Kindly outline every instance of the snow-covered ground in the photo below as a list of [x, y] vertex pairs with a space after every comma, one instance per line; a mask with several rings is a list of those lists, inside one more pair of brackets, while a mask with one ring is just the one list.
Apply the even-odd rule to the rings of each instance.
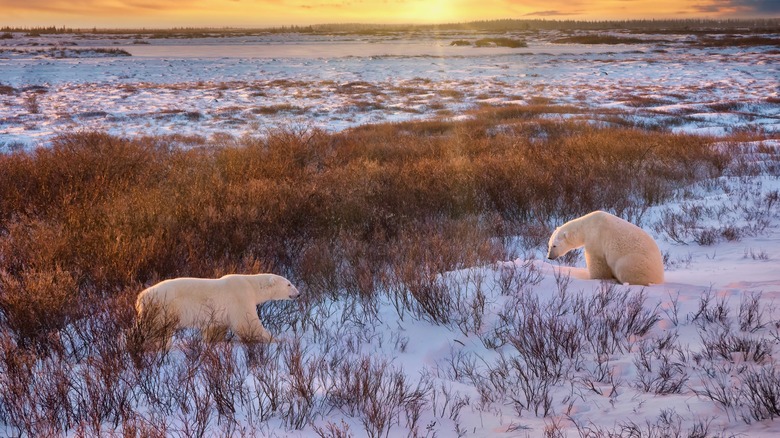
[[[281, 388], [301, 388], [306, 395], [280, 396], [274, 402], [288, 406], [286, 413], [259, 420], [259, 411], [240, 411], [238, 425], [211, 420], [213, 434], [312, 437], [360, 436], [575, 437], [775, 437], [780, 435], [780, 376], [777, 359], [780, 349], [780, 188], [777, 165], [780, 142], [771, 140], [741, 145], [725, 145], [760, 166], [761, 155], [773, 151], [774, 167], [705, 181], [680, 191], [671, 202], [645, 211], [639, 223], [655, 237], [665, 257], [666, 283], [647, 287], [612, 284], [588, 279], [582, 256], [571, 266], [545, 260], [545, 249], [520, 250], [516, 259], [444, 273], [430, 283], [452, 300], [448, 321], [435, 323], [423, 312], [415, 313], [397, 302], [398, 292], [379, 293], [374, 300], [362, 300], [355, 295], [314, 303], [304, 319], [281, 317], [279, 312], [296, 312], [295, 307], [273, 304], [263, 307], [260, 314], [266, 326], [281, 339], [269, 349], [271, 358], [257, 373], [236, 374], [240, 383], [261, 395], [248, 406], [271, 406], [272, 394], [261, 390], [274, 381]], [[198, 419], [191, 413], [168, 423], [171, 432], [182, 431]], [[176, 344], [173, 363], [182, 363], [190, 348], [186, 336]]]
[[[334, 389], [315, 372], [315, 406], [308, 406], [313, 424], [296, 431], [293, 416], [259, 421], [249, 412], [237, 413], [241, 426], [212, 423], [213, 430], [269, 436], [334, 436], [347, 429], [356, 436], [430, 436], [523, 437], [554, 436], [666, 436], [780, 436], [780, 421], [752, 417], [757, 403], [747, 390], [750, 379], [764, 374], [780, 395], [776, 358], [780, 349], [780, 183], [776, 167], [706, 182], [679, 193], [672, 202], [646, 211], [640, 224], [655, 237], [666, 257], [666, 284], [647, 287], [611, 285], [585, 279], [582, 259], [572, 268], [544, 260], [543, 248], [522, 252], [517, 259], [448, 273], [436, 281], [463, 306], [447, 325], [399, 313], [389, 297], [372, 302], [324, 302], [316, 305], [306, 324], [285, 325], [264, 314], [266, 326], [283, 337], [280, 348], [296, 343], [306, 354], [303, 366], [367, 361], [374, 370], [387, 365], [385, 385], [375, 400], [397, 401], [387, 391], [396, 372], [412, 387], [424, 388], [426, 398], [418, 410], [408, 400], [391, 415], [386, 429], [365, 421], [373, 407], [344, 403], [336, 410]], [[479, 104], [567, 104], [590, 117], [612, 115], [647, 125], [671, 125], [673, 129], [720, 134], [741, 130], [774, 134], [780, 129], [779, 53], [768, 48], [693, 48], [676, 36], [666, 44], [603, 46], [557, 45], [548, 42], [556, 35], [542, 33], [524, 49], [451, 47], [448, 42], [461, 36], [416, 39], [270, 36], [254, 39], [142, 40], [149, 44], [134, 44], [135, 36], [80, 40], [73, 36], [35, 37], [39, 45], [118, 48], [132, 53], [131, 57], [85, 57], [86, 51], [62, 59], [38, 55], [32, 39], [19, 35], [0, 42], [0, 148], [42, 146], [57, 133], [101, 128], [122, 135], [180, 134], [204, 137], [258, 135], [267, 127], [295, 123], [336, 130], [371, 122], [457, 116]], [[574, 338], [592, 343], [584, 356], [566, 357], [567, 346], [553, 334], [565, 334], [568, 327], [584, 331]], [[778, 150], [780, 141], [768, 140], [733, 153], [751, 153], [746, 161], [762, 159], [757, 150]], [[560, 330], [528, 319], [534, 307]], [[534, 349], [550, 355], [542, 368], [533, 368]], [[602, 310], [582, 319], [576, 310], [588, 307]], [[245, 387], [254, 388], [263, 380], [246, 375]], [[547, 340], [547, 345], [523, 345], [528, 340]], [[595, 333], [613, 323], [615, 333]]]
[[[679, 192], [673, 201], [644, 212], [640, 224], [655, 237], [665, 257], [666, 283], [647, 287], [608, 284], [588, 279], [581, 256], [573, 267], [545, 260], [544, 247], [520, 255], [517, 259], [450, 272], [436, 281], [456, 303], [449, 323], [437, 324], [399, 312], [389, 297], [370, 303], [324, 302], [315, 307], [308, 328], [277, 325], [287, 343], [296, 338], [312, 363], [358, 362], [369, 359], [401, 373], [410, 389], [428, 388], [429, 402], [414, 424], [400, 406], [388, 427], [389, 436], [463, 436], [486, 437], [588, 436], [775, 437], [780, 435], [778, 414], [753, 416], [762, 400], [780, 409], [772, 395], [780, 394], [777, 356], [780, 352], [780, 184], [776, 166], [750, 176], [729, 176], [700, 183]], [[313, 424], [321, 430], [348, 430], [356, 436], [375, 436], [365, 410], [348, 406], [316, 415]], [[270, 436], [318, 436], [310, 428], [292, 432], [284, 419], [266, 422], [259, 430]], [[780, 142], [773, 140], [745, 145], [733, 154], [747, 153], [754, 160], [757, 145], [778, 154]], [[315, 380], [320, 402], [331, 396], [330, 382]], [[762, 381], [770, 391], [754, 396], [748, 388]], [[582, 356], [566, 354], [579, 348], [589, 352]]]
[[[778, 51], [769, 46], [712, 48], [691, 46], [689, 36], [666, 36], [662, 44], [649, 35], [647, 44], [592, 45], [551, 43], [561, 35], [554, 31], [520, 36], [529, 42], [526, 48], [450, 46], [455, 39], [473, 41], [478, 36], [455, 34], [418, 34], [408, 37], [274, 35], [222, 38], [156, 39], [125, 35], [105, 37], [66, 35], [30, 37], [20, 34], [0, 41], [0, 146], [20, 147], [43, 143], [57, 133], [96, 128], [120, 135], [176, 134], [201, 137], [257, 135], [270, 126], [295, 123], [337, 130], [366, 123], [452, 116], [481, 105], [544, 103], [571, 105], [579, 113], [616, 113], [631, 122], [645, 125], [670, 124], [681, 130], [720, 134], [736, 130], [761, 128], [771, 132], [780, 130], [780, 104], [778, 100]], [[127, 51], [131, 57], [93, 51], [100, 48]]]

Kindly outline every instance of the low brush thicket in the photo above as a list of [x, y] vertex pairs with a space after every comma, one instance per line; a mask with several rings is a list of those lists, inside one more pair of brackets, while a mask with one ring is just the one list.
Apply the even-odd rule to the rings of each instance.
[[[402, 353], [410, 341], [402, 333], [382, 334], [376, 322], [380, 299], [391, 302], [400, 316], [448, 326], [465, 334], [478, 334], [487, 348], [506, 347], [500, 360], [479, 377], [462, 364], [453, 366], [454, 380], [472, 381], [483, 394], [479, 404], [510, 398], [521, 416], [530, 410], [539, 416], [550, 413], [550, 386], [575, 376], [599, 392], [610, 385], [609, 356], [628, 351], [658, 318], [642, 307], [643, 298], [607, 288], [591, 300], [566, 295], [567, 278], [559, 278], [558, 308], [568, 308], [569, 317], [521, 292], [540, 280], [532, 265], [503, 268], [497, 283], [512, 304], [498, 314], [504, 323], [500, 331], [481, 332], [487, 306], [480, 276], [449, 282], [444, 272], [513, 258], [517, 250], [544, 246], [552, 225], [596, 209], [606, 209], [638, 222], [648, 207], [667, 200], [674, 191], [695, 181], [722, 175], [732, 161], [707, 138], [535, 118], [518, 109], [484, 110], [466, 122], [435, 121], [368, 126], [333, 134], [311, 129], [270, 131], [260, 139], [247, 138], [182, 149], [166, 137], [125, 139], [95, 132], [60, 136], [47, 147], [0, 156], [0, 396], [0, 421], [18, 432], [39, 437], [70, 433], [93, 435], [120, 430], [127, 436], [249, 435], [310, 426], [321, 436], [351, 436], [351, 428], [362, 427], [368, 436], [386, 436], [399, 425], [415, 437], [427, 433], [420, 414], [429, 410], [460, 433], [460, 410], [471, 403], [426, 375], [412, 380], [393, 364], [370, 356], [360, 345], [386, 342]], [[215, 276], [266, 271], [287, 275], [307, 297], [296, 305], [261, 306], [261, 318], [272, 333], [291, 332], [294, 340], [268, 345], [207, 344], [187, 330], [177, 338], [178, 350], [150, 352], [140, 349], [133, 305], [136, 294], [147, 284], [177, 276]], [[677, 392], [690, 376], [670, 362], [676, 351], [656, 348], [635, 359], [647, 368], [638, 385], [660, 394]], [[755, 404], [754, 419], [775, 417], [779, 407], [756, 395], [766, 392], [777, 396], [777, 373], [767, 368], [747, 376], [755, 392], [723, 395]], [[708, 360], [738, 351], [759, 363], [767, 347], [736, 332], [730, 337], [706, 343]], [[352, 424], [324, 422], [333, 409], [360, 420]], [[745, 304], [747, 327], [764, 325], [760, 311]], [[584, 356], [600, 359], [591, 371], [583, 364]], [[708, 317], [713, 304], [708, 302], [697, 320]], [[705, 395], [716, 399], [719, 387]], [[587, 317], [599, 311], [604, 320]]]

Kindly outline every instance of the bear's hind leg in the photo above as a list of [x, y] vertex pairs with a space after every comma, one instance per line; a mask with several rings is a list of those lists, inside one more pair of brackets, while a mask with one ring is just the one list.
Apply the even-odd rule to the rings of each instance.
[[264, 328], [259, 319], [255, 318], [246, 318], [245, 320], [241, 321], [239, 325], [233, 329], [234, 333], [239, 336], [242, 342], [250, 343], [263, 342], [270, 342], [272, 338], [271, 334]]
[[139, 315], [133, 328], [131, 334], [131, 339], [136, 345], [146, 349], [167, 351], [171, 348], [173, 336], [179, 325], [179, 317], [166, 306], [162, 305], [154, 301], [146, 303]]
[[622, 257], [615, 262], [614, 271], [615, 276], [620, 284], [647, 285], [661, 283], [653, 278], [653, 274], [647, 264], [646, 258], [638, 254], [629, 254]]
[[586, 250], [585, 255], [586, 264], [591, 279], [614, 279], [615, 276], [604, 258], [594, 257]]

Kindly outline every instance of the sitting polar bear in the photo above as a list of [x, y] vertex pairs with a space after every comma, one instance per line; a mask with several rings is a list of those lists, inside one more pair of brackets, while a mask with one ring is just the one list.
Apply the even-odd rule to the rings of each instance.
[[595, 211], [577, 219], [571, 220], [555, 230], [549, 241], [548, 259], [552, 260], [565, 254], [569, 251], [584, 246], [587, 268], [592, 279], [617, 279], [617, 282], [640, 285], [659, 284], [664, 282], [663, 257], [654, 239], [639, 227], [611, 214], [601, 211]]
[[296, 287], [283, 277], [273, 274], [239, 275], [234, 274], [224, 276], [218, 279], [180, 278], [165, 280], [142, 291], [137, 297], [136, 304], [140, 324], [144, 326], [147, 336], [169, 347], [171, 335], [175, 329], [190, 327], [200, 329], [205, 339], [211, 341], [223, 340], [228, 329], [246, 342], [270, 341], [273, 337], [263, 326], [258, 318], [256, 306], [270, 300], [288, 300], [297, 298], [300, 294]]

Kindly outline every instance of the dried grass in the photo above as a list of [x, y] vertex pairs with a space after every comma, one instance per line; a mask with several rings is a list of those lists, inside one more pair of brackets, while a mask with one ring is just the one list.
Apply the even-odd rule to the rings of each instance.
[[[386, 436], [395, 428], [419, 432], [420, 411], [428, 406], [458, 427], [458, 413], [468, 402], [422, 378], [417, 382], [359, 349], [371, 340], [380, 296], [392, 301], [400, 315], [458, 328], [464, 333], [482, 333], [486, 303], [479, 276], [468, 278], [466, 290], [445, 277], [448, 271], [510, 259], [512, 237], [531, 246], [543, 245], [551, 224], [599, 208], [632, 215], [668, 198], [676, 188], [722, 172], [728, 159], [707, 138], [539, 119], [518, 108], [480, 110], [467, 122], [434, 121], [366, 126], [335, 134], [309, 129], [276, 129], [262, 137], [208, 144], [193, 138], [189, 149], [172, 137], [117, 138], [100, 132], [62, 135], [48, 148], [0, 155], [0, 402], [0, 420], [22, 435], [44, 436], [68, 434], [138, 433], [144, 436], [238, 434], [238, 413], [246, 432], [263, 434], [271, 417], [293, 430], [315, 423], [334, 408], [360, 416], [351, 426], [329, 423], [315, 430], [322, 436], [343, 436], [360, 423], [369, 436]], [[551, 386], [581, 367], [584, 352], [623, 353], [655, 324], [657, 314], [643, 310], [643, 299], [607, 287], [591, 300], [566, 296], [566, 279], [559, 279], [559, 305], [572, 309], [566, 319], [521, 292], [540, 277], [528, 266], [502, 272], [502, 292], [524, 315], [503, 314], [507, 330], [482, 337], [485, 344], [504, 344], [516, 354], [495, 365], [492, 381], [478, 380], [482, 400], [497, 400], [506, 395], [519, 412], [551, 413]], [[147, 284], [175, 276], [217, 276], [228, 272], [276, 271], [294, 280], [307, 295], [296, 310], [275, 307], [269, 328], [294, 334], [294, 340], [273, 344], [206, 343], [186, 331], [177, 335], [178, 352], [149, 347], [133, 308], [134, 296]], [[644, 384], [655, 392], [674, 392], [683, 376], [651, 357]], [[746, 328], [762, 327], [762, 312], [748, 301], [739, 312]], [[342, 318], [343, 332], [332, 334], [322, 325], [329, 317]], [[323, 347], [314, 353], [296, 335], [309, 332]], [[759, 361], [765, 349], [752, 344], [740, 350]], [[700, 319], [717, 321], [717, 312], [706, 302]], [[756, 392], [776, 378], [773, 374], [756, 377]], [[756, 416], [773, 416], [777, 406], [761, 406]], [[711, 344], [713, 358], [733, 346]], [[410, 341], [399, 336], [393, 342], [401, 352]], [[530, 329], [537, 337], [522, 337]]]

